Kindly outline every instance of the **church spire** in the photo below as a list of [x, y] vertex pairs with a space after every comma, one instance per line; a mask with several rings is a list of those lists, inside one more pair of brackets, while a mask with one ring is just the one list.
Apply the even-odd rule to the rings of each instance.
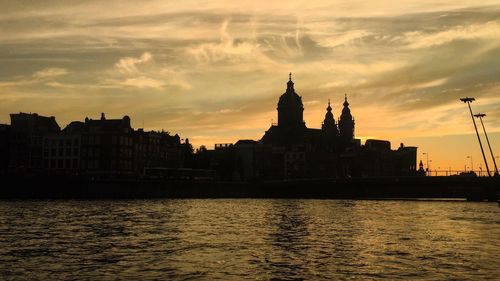
[[343, 102], [344, 107], [348, 107], [349, 105], [348, 101], [347, 100], [347, 95], [345, 92], [345, 99], [344, 104]]
[[294, 91], [294, 84], [291, 77], [292, 77], [292, 73], [290, 71], [289, 76], [289, 81], [287, 83], [287, 92], [291, 92]]
[[326, 109], [327, 111], [325, 115], [325, 118], [322, 125], [322, 130], [328, 134], [332, 134], [333, 136], [337, 136], [338, 134], [338, 129], [332, 112], [332, 108], [330, 102], [330, 98], [328, 101], [328, 105]]
[[349, 103], [347, 100], [347, 94], [345, 94], [345, 100], [343, 104], [344, 108], [342, 109], [342, 113], [338, 122], [339, 130], [341, 136], [346, 142], [350, 142], [354, 137], [354, 132], [355, 124], [354, 119], [351, 114], [350, 108], [349, 107]]

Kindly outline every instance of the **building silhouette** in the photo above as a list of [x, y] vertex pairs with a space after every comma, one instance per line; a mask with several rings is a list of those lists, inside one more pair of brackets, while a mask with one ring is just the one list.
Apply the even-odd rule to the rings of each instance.
[[10, 156], [10, 130], [11, 126], [6, 124], [0, 124], [0, 174], [4, 174], [8, 173], [9, 168]]
[[340, 136], [343, 142], [347, 143], [351, 142], [354, 138], [354, 132], [355, 124], [354, 119], [351, 114], [349, 107], [349, 104], [347, 100], [347, 95], [345, 95], [345, 100], [343, 104], [342, 114], [341, 115], [339, 119], [339, 130]]
[[[402, 145], [397, 149], [392, 151], [390, 142], [383, 140], [367, 140], [363, 146], [361, 140], [355, 138], [355, 121], [350, 109], [347, 95], [345, 95], [342, 112], [336, 123], [330, 101], [328, 101], [324, 120], [320, 129], [308, 128], [303, 118], [304, 107], [301, 96], [297, 93], [290, 72], [285, 91], [279, 98], [277, 106], [278, 120], [277, 124], [272, 124], [259, 141], [241, 140], [232, 145], [225, 144], [223, 154], [219, 144], [215, 146], [215, 151], [220, 151], [211, 155], [214, 159], [212, 163], [220, 162], [217, 158], [224, 158], [225, 163], [230, 163], [232, 177], [225, 173], [225, 179], [248, 180], [286, 180], [308, 178], [364, 177], [397, 176], [411, 176], [416, 175], [416, 162], [417, 148]], [[217, 169], [221, 166], [213, 165], [208, 168]]]
[[49, 117], [41, 116], [35, 113], [31, 114], [21, 112], [17, 114], [10, 114], [11, 122], [9, 136], [9, 170], [15, 170], [20, 172], [43, 169], [43, 137], [47, 134], [60, 132], [60, 128], [56, 121], [54, 116]]
[[116, 119], [108, 119], [103, 112], [98, 120], [86, 117], [83, 121], [74, 121], [61, 130], [54, 117], [47, 117], [32, 113], [11, 114], [11, 125], [0, 124], [0, 172], [27, 175], [37, 174], [58, 175], [86, 175], [94, 177], [128, 177], [141, 176], [174, 179], [216, 179], [224, 181], [249, 181], [363, 177], [404, 176], [422, 175], [416, 169], [417, 148], [401, 144], [398, 149], [392, 150], [390, 141], [370, 139], [363, 144], [355, 135], [355, 123], [346, 94], [340, 116], [337, 122], [329, 99], [321, 128], [308, 128], [303, 118], [304, 108], [301, 96], [297, 93], [290, 73], [285, 92], [279, 97], [277, 105], [278, 122], [270, 126], [260, 140], [240, 140], [234, 143], [218, 144], [212, 150], [202, 147], [195, 152], [188, 139], [182, 142], [180, 137], [163, 131], [147, 131], [132, 128], [130, 117], [126, 116]]
[[131, 121], [128, 116], [118, 119], [106, 119], [104, 112], [99, 119], [91, 119], [86, 117], [84, 121], [73, 121], [61, 130], [54, 117], [47, 117], [36, 114], [19, 113], [11, 115], [11, 125], [0, 125], [0, 172], [24, 175], [35, 175], [39, 174], [54, 175], [89, 175], [103, 177], [112, 177], [113, 175], [130, 176], [142, 174], [149, 168], [166, 168], [177, 169], [183, 167], [185, 157], [182, 143], [178, 135], [171, 136], [168, 132], [145, 131], [141, 129], [135, 130], [131, 127]]

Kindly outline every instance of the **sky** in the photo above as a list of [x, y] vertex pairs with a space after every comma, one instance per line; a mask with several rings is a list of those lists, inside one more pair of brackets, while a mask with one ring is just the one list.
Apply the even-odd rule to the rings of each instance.
[[[109, 118], [131, 117], [133, 127], [158, 130], [162, 129], [189, 139], [195, 147], [203, 144], [210, 148], [216, 143], [233, 143], [240, 139], [260, 139], [277, 116], [276, 107], [279, 96], [285, 91], [288, 73], [292, 72], [296, 90], [304, 102], [304, 118], [308, 127], [319, 128], [326, 112], [327, 102], [331, 98], [334, 116], [338, 119], [346, 93], [356, 122], [355, 136], [364, 140], [371, 138], [390, 140], [394, 149], [401, 143], [419, 148], [419, 159], [425, 159], [428, 152], [432, 169], [463, 169], [471, 166], [470, 155], [476, 170], [484, 164], [467, 106], [459, 101], [460, 97], [471, 96], [477, 99], [472, 105], [474, 113], [486, 113], [484, 121], [495, 156], [500, 154], [500, 1], [426, 0], [370, 1], [200, 1], [113, 1], [58, 1], [0, 1], [0, 123], [10, 123], [9, 113], [34, 112], [55, 117], [61, 128], [74, 120], [99, 117], [102, 111]], [[483, 143], [492, 167], [491, 157], [483, 136]]]

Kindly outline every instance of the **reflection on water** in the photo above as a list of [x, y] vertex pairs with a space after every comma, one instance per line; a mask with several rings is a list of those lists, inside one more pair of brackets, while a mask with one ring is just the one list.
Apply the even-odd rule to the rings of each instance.
[[400, 279], [439, 280], [446, 279], [475, 280], [500, 277], [498, 262], [500, 258], [500, 209], [496, 204], [457, 202], [352, 201], [332, 200], [138, 200], [134, 201], [40, 201], [0, 202], [0, 277], [7, 279], [111, 279], [250, 279], [254, 280], [285, 279]]
[[303, 272], [307, 272], [308, 266], [303, 260], [307, 253], [309, 245], [304, 242], [309, 235], [307, 226], [308, 216], [302, 211], [303, 205], [300, 201], [275, 201], [270, 204], [267, 219], [267, 223], [271, 229], [271, 232], [268, 239], [270, 243], [270, 249], [266, 258], [265, 268], [271, 270], [271, 276], [286, 276], [291, 279], [296, 278], [301, 276]]

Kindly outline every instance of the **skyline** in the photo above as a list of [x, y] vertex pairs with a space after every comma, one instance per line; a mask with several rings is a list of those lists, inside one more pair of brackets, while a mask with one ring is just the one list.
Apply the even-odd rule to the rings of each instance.
[[4, 66], [0, 71], [0, 123], [8, 123], [8, 114], [23, 111], [55, 116], [62, 127], [70, 121], [97, 118], [102, 111], [112, 118], [130, 115], [135, 128], [162, 129], [187, 137], [196, 146], [236, 141], [240, 139], [259, 139], [277, 117], [276, 98], [284, 92], [288, 73], [292, 72], [297, 91], [304, 101], [304, 118], [308, 127], [319, 128], [330, 98], [335, 118], [339, 117], [343, 96], [347, 93], [356, 125], [356, 136], [363, 139], [373, 138], [390, 140], [394, 148], [401, 142], [419, 147], [419, 159], [426, 160], [422, 153], [427, 152], [432, 160], [431, 167], [461, 169], [471, 161], [465, 157], [472, 154], [476, 171], [482, 158], [467, 108], [459, 101], [460, 97], [471, 96], [477, 99], [472, 105], [474, 112], [488, 114], [484, 121], [495, 155], [500, 155], [500, 68], [500, 4], [490, 0], [477, 4], [471, 1], [445, 1], [438, 4], [415, 1], [385, 1], [384, 6], [360, 1], [311, 3], [303, 1], [240, 3], [206, 1], [204, 6], [194, 2], [170, 3], [147, 1], [138, 6], [132, 2], [114, 1], [104, 4], [93, 0], [71, 5], [60, 1], [37, 1], [28, 6], [12, 1], [2, 1], [3, 10], [0, 14], [0, 60]]

